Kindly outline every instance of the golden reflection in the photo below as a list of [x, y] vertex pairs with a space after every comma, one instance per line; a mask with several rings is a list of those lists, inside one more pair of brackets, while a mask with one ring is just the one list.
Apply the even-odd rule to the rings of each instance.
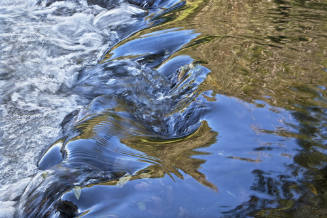
[[125, 144], [154, 158], [158, 159], [159, 164], [153, 164], [136, 175], [136, 179], [142, 177], [142, 172], [146, 172], [150, 174], [152, 178], [162, 177], [166, 174], [174, 174], [183, 180], [183, 177], [179, 170], [191, 176], [202, 184], [215, 190], [218, 188], [213, 184], [209, 182], [204, 174], [198, 171], [201, 165], [206, 162], [205, 160], [193, 157], [193, 156], [204, 155], [209, 155], [209, 153], [198, 151], [196, 149], [207, 147], [214, 143], [216, 141], [217, 133], [211, 130], [206, 121], [202, 123], [201, 127], [196, 132], [182, 140], [162, 141], [150, 140], [146, 142], [140, 137], [133, 137], [120, 140]]
[[[205, 5], [206, 5], [207, 1], [201, 0], [189, 0], [184, 6], [179, 9], [171, 11], [171, 12], [163, 14], [160, 18], [161, 19], [165, 20], [161, 25], [157, 25], [153, 26], [150, 22], [150, 27], [138, 32], [124, 40], [121, 41], [111, 48], [101, 61], [101, 63], [102, 63], [110, 59], [112, 55], [110, 52], [115, 49], [122, 45], [128, 43], [126, 42], [131, 41], [141, 37], [145, 34], [154, 32], [166, 29], [170, 29], [172, 27], [180, 27], [180, 23], [182, 23], [188, 18], [194, 15], [199, 9]], [[152, 19], [156, 16], [155, 14], [151, 14], [148, 16], [148, 20]], [[162, 8], [162, 11], [167, 10], [164, 8]], [[160, 11], [159, 13], [156, 14], [160, 14]]]
[[112, 180], [101, 184], [106, 185], [119, 185], [123, 184], [127, 181], [145, 178], [159, 178], [163, 177], [167, 174], [171, 176], [171, 173], [182, 179], [184, 178], [180, 170], [191, 176], [200, 183], [216, 191], [218, 190], [216, 186], [207, 180], [205, 174], [199, 172], [199, 169], [206, 161], [195, 156], [209, 155], [210, 153], [195, 150], [202, 148], [207, 147], [216, 142], [217, 133], [211, 130], [206, 121], [204, 121], [199, 129], [188, 137], [174, 140], [166, 140], [146, 139], [143, 137], [128, 137], [121, 140], [121, 142], [130, 147], [145, 154], [145, 156], [151, 157], [152, 160], [156, 160], [155, 162], [149, 161], [150, 165], [146, 168], [141, 170], [134, 175], [126, 175], [116, 180]]
[[[182, 25], [186, 28], [194, 29], [202, 34], [204, 40], [196, 42], [181, 51], [184, 54], [188, 54], [193, 58], [199, 61], [211, 71], [201, 89], [212, 90], [218, 93], [234, 96], [249, 101], [257, 99], [262, 99], [273, 105], [290, 109], [294, 108], [294, 102], [305, 102], [310, 105], [325, 104], [314, 100], [322, 90], [314, 90], [310, 93], [301, 91], [297, 88], [300, 84], [313, 89], [319, 85], [325, 85], [327, 81], [327, 74], [323, 70], [327, 65], [326, 57], [327, 40], [324, 34], [327, 29], [327, 24], [320, 19], [326, 20], [327, 16], [326, 10], [320, 10], [318, 14], [316, 10], [310, 10], [295, 2], [283, 1], [284, 4], [268, 1], [235, 0], [231, 1], [211, 0], [206, 5], [196, 12], [191, 19], [187, 19]], [[305, 15], [311, 19], [301, 19]], [[317, 4], [323, 1], [316, 1]]]
[[259, 159], [254, 159], [242, 157], [232, 156], [228, 156], [227, 158], [238, 160], [246, 161], [249, 162], [253, 162], [258, 163], [262, 161]]
[[99, 115], [90, 114], [90, 115], [84, 117], [75, 124], [75, 128], [81, 133], [70, 140], [86, 139], [93, 138], [97, 135], [97, 129], [101, 128], [109, 135], [113, 135], [121, 137], [132, 134], [135, 135], [143, 135], [148, 132], [144, 126], [131, 119], [126, 117], [121, 117], [115, 112], [124, 109], [118, 109], [116, 108], [112, 111], [108, 110], [104, 112]]
[[[122, 155], [136, 158], [136, 160], [147, 162], [149, 166], [141, 170], [134, 175], [125, 175], [125, 177], [119, 176], [119, 179], [106, 182], [101, 184], [112, 185], [118, 185], [127, 181], [132, 180], [146, 178], [161, 178], [167, 174], [172, 177], [172, 173], [183, 180], [181, 171], [191, 176], [200, 183], [214, 190], [218, 190], [216, 186], [207, 180], [205, 174], [199, 172], [199, 168], [206, 162], [205, 158], [201, 159], [201, 155], [209, 155], [210, 153], [199, 151], [197, 149], [207, 147], [216, 142], [217, 134], [208, 125], [206, 121], [202, 121], [201, 126], [193, 134], [181, 138], [163, 139], [146, 137], [147, 130], [140, 124], [132, 120], [125, 117], [120, 117], [113, 112], [107, 111], [99, 115], [93, 117], [90, 115], [76, 123], [76, 128], [80, 133], [69, 141], [81, 139], [94, 139], [101, 142], [102, 137], [98, 135], [99, 129], [106, 132], [107, 136], [114, 135], [120, 137], [122, 143], [135, 150], [135, 154], [131, 151], [127, 152], [123, 150], [115, 150], [118, 156]], [[97, 143], [101, 146], [112, 146], [109, 144]]]
[[[264, 100], [272, 105], [289, 109], [295, 109], [295, 102], [301, 102], [308, 105], [326, 105], [325, 101], [316, 101], [319, 95], [327, 96], [327, 92], [316, 87], [327, 84], [327, 75], [326, 71], [327, 65], [327, 44], [326, 35], [327, 27], [326, 23], [327, 17], [326, 3], [321, 0], [303, 3], [299, 1], [233, 0], [229, 1], [219, 0], [209, 0], [205, 1], [187, 1], [184, 7], [161, 16], [167, 20], [160, 25], [154, 26], [139, 32], [116, 46], [122, 44], [148, 33], [170, 28], [192, 29], [201, 35], [179, 51], [174, 54], [171, 58], [181, 54], [190, 56], [212, 71], [202, 85], [200, 90], [212, 90], [216, 93], [237, 97], [250, 102], [259, 99]], [[110, 58], [110, 50], [105, 58]]]

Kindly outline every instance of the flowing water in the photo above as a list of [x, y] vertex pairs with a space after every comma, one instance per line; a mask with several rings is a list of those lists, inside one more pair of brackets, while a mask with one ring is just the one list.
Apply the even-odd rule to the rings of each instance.
[[247, 217], [327, 217], [327, 89], [327, 2], [323, 0], [302, 1], [264, 0], [230, 0], [142, 0], [1, 0], [0, 6], [0, 217]]

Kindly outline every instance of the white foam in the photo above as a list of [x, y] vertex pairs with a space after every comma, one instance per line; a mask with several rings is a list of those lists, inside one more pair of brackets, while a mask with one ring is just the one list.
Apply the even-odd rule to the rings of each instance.
[[27, 186], [31, 180], [31, 178], [26, 178], [21, 180], [16, 183], [7, 185], [4, 185], [0, 187], [0, 218], [9, 218], [14, 217], [18, 199], [23, 193]]
[[83, 106], [80, 99], [74, 95], [59, 92], [62, 86], [71, 87], [79, 70], [83, 69], [87, 65], [96, 64], [108, 48], [118, 41], [119, 34], [115, 31], [117, 27], [124, 25], [134, 25], [137, 21], [135, 15], [145, 12], [143, 10], [124, 3], [112, 10], [108, 10], [95, 5], [89, 7], [85, 1], [59, 1], [54, 3], [49, 7], [41, 7], [36, 5], [34, 0], [12, 0], [8, 1], [1, 1], [0, 10], [0, 144], [0, 184], [9, 184], [37, 173], [36, 163], [41, 151], [58, 136], [60, 129], [60, 123], [68, 113]]
[[16, 203], [17, 202], [11, 201], [0, 201], [0, 218], [10, 218], [14, 217], [15, 211], [15, 207], [14, 207]]

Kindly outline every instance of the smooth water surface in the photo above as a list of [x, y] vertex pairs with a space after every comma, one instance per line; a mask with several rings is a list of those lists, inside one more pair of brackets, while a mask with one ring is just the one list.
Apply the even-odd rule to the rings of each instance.
[[197, 1], [108, 1], [102, 0], [68, 1], [16, 1], [4, 1], [0, 7], [0, 117], [0, 183], [0, 217], [170, 217], [302, 217], [327, 215], [326, 148], [327, 12], [327, 3], [323, 1], [223, 1], [217, 0]]

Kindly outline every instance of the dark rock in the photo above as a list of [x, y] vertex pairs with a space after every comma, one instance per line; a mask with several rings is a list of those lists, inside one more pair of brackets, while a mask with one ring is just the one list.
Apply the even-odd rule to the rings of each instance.
[[67, 201], [59, 201], [57, 205], [57, 209], [60, 213], [60, 217], [63, 218], [68, 218], [75, 217], [77, 214], [77, 206], [72, 203], [73, 202]]

